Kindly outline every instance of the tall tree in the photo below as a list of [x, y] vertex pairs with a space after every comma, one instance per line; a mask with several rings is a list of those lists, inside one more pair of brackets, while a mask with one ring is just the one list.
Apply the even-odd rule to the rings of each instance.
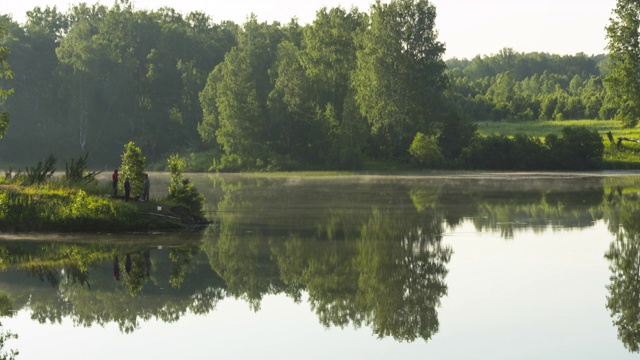
[[356, 63], [356, 47], [354, 35], [364, 27], [365, 15], [353, 8], [348, 12], [339, 7], [329, 10], [322, 8], [316, 14], [316, 18], [311, 26], [306, 27], [304, 33], [303, 49], [300, 54], [301, 61], [311, 84], [313, 100], [317, 109], [314, 123], [319, 131], [313, 131], [316, 135], [314, 140], [315, 148], [324, 164], [335, 166], [352, 168], [357, 165], [364, 142], [361, 130], [363, 120], [359, 113], [353, 109], [353, 92], [351, 79]]
[[393, 0], [386, 5], [377, 0], [371, 9], [371, 19], [368, 27], [359, 37], [359, 48], [357, 52], [357, 67], [353, 80], [356, 93], [355, 97], [362, 114], [367, 117], [371, 125], [373, 134], [380, 138], [381, 155], [397, 158], [408, 157], [408, 150], [412, 139], [417, 132], [432, 133], [439, 119], [438, 109], [446, 83], [444, 73], [446, 66], [442, 58], [445, 48], [444, 44], [438, 41], [435, 28], [436, 8], [427, 0]]
[[238, 45], [226, 54], [223, 62], [218, 65], [209, 77], [200, 98], [203, 109], [203, 123], [199, 125], [199, 131], [207, 140], [211, 140], [211, 135], [215, 133], [215, 139], [226, 154], [226, 159], [235, 158], [250, 168], [261, 167], [268, 164], [272, 158], [272, 143], [279, 135], [271, 123], [267, 106], [268, 95], [274, 89], [269, 72], [274, 65], [278, 45], [284, 37], [278, 24], [259, 23], [253, 14], [244, 25], [238, 36]]
[[[54, 8], [47, 7], [43, 10], [38, 7], [27, 13], [27, 22], [23, 27], [13, 22], [8, 22], [3, 43], [12, 49], [8, 59], [13, 71], [19, 75], [12, 80], [11, 84], [17, 95], [7, 99], [6, 105], [11, 114], [12, 122], [11, 129], [5, 138], [4, 148], [13, 161], [34, 161], [48, 155], [52, 149], [60, 149], [64, 142], [69, 142], [68, 138], [63, 141], [66, 130], [59, 121], [61, 104], [58, 94], [59, 85], [56, 69], [58, 65], [55, 49], [59, 44], [60, 38], [68, 29], [66, 17]], [[41, 146], [34, 147], [34, 142]]]
[[615, 102], [618, 107], [616, 117], [629, 127], [637, 126], [640, 115], [640, 23], [640, 0], [618, 0], [607, 30], [608, 45], [610, 64], [610, 72], [605, 79], [605, 83]]
[[[13, 73], [7, 59], [10, 52], [9, 48], [5, 46], [0, 46], [0, 79], [9, 79], [13, 78]], [[8, 128], [9, 124], [9, 114], [7, 111], [0, 113], [0, 138], [2, 138], [6, 132]], [[13, 89], [5, 89], [0, 86], [0, 99], [4, 101], [9, 95], [13, 94]], [[0, 26], [0, 33], [4, 33], [4, 26]]]
[[268, 105], [273, 124], [277, 129], [278, 136], [274, 142], [274, 149], [288, 161], [299, 162], [312, 160], [310, 153], [315, 148], [312, 144], [313, 130], [313, 124], [315, 109], [312, 100], [310, 87], [312, 86], [299, 60], [299, 50], [291, 41], [285, 41], [278, 45], [278, 58], [273, 71], [275, 78], [274, 88], [269, 95]]

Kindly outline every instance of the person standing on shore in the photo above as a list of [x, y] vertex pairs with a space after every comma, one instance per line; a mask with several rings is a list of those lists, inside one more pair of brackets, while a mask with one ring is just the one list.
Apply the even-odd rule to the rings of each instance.
[[115, 169], [112, 175], [113, 197], [117, 197], [118, 178], [118, 169]]
[[149, 175], [145, 173], [144, 176], [145, 176], [144, 183], [143, 199], [144, 201], [148, 201], [149, 199], [150, 186], [150, 182]]

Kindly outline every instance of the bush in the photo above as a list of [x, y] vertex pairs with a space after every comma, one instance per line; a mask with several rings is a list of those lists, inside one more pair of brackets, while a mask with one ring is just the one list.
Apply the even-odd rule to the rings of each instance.
[[463, 164], [469, 169], [492, 170], [581, 170], [598, 169], [601, 163], [604, 151], [604, 145], [600, 136], [595, 130], [590, 130], [584, 127], [564, 127], [560, 137], [551, 133], [546, 137], [544, 143], [537, 138], [520, 134], [512, 138], [502, 135], [492, 135], [485, 138], [476, 138], [464, 151], [462, 156]]
[[120, 183], [124, 183], [124, 180], [128, 177], [130, 181], [131, 189], [131, 196], [139, 195], [143, 193], [144, 179], [146, 158], [139, 147], [135, 146], [135, 143], [132, 141], [124, 146], [124, 151], [121, 156], [122, 162], [120, 170], [121, 178]]
[[444, 162], [444, 158], [436, 138], [432, 137], [428, 137], [422, 133], [418, 132], [415, 137], [409, 149], [409, 153], [423, 166], [430, 168], [436, 168], [442, 166]]
[[492, 135], [485, 138], [478, 137], [473, 141], [469, 147], [465, 148], [461, 156], [466, 168], [472, 169], [493, 170], [509, 170], [513, 168], [513, 162], [511, 154], [513, 147], [513, 140], [503, 135]]
[[525, 135], [523, 134], [517, 134], [513, 139], [513, 148], [511, 154], [512, 159], [511, 161], [513, 170], [538, 170], [549, 169], [551, 164], [550, 155], [548, 150], [544, 143], [539, 138]]
[[28, 184], [41, 184], [48, 180], [52, 177], [55, 172], [56, 159], [53, 155], [49, 155], [49, 156], [44, 162], [40, 161], [35, 167], [26, 167], [25, 179]]
[[169, 156], [168, 163], [168, 169], [170, 172], [170, 179], [168, 199], [176, 203], [189, 208], [192, 213], [202, 217], [203, 212], [204, 196], [198, 192], [194, 185], [190, 183], [189, 179], [184, 178], [183, 173], [186, 166], [184, 160], [177, 154]]
[[70, 164], [65, 162], [65, 177], [69, 183], [76, 183], [74, 184], [83, 183], [88, 183], [94, 181], [96, 176], [99, 172], [93, 172], [85, 173], [87, 168], [88, 152], [84, 157], [80, 156], [77, 160], [72, 158]]
[[585, 127], [564, 127], [561, 133], [561, 137], [551, 134], [546, 137], [546, 143], [549, 149], [556, 169], [579, 170], [598, 169], [601, 164], [604, 151], [604, 145], [601, 137], [596, 130], [591, 130]]

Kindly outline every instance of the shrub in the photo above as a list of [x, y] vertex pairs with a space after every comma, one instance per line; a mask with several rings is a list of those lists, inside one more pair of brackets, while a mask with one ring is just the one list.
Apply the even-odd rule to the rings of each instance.
[[436, 168], [442, 166], [444, 159], [436, 137], [428, 137], [422, 133], [418, 132], [415, 137], [409, 149], [409, 153], [422, 165], [428, 168]]
[[467, 168], [473, 169], [492, 170], [538, 170], [549, 169], [552, 163], [549, 156], [549, 152], [546, 146], [537, 138], [518, 133], [513, 139], [503, 135], [494, 135], [484, 138], [477, 137], [470, 146], [464, 150], [463, 157], [463, 161]]
[[472, 142], [470, 146], [464, 149], [462, 156], [463, 162], [467, 168], [472, 169], [495, 170], [508, 170], [512, 168], [512, 164], [511, 153], [513, 145], [513, 141], [504, 135], [492, 135], [485, 138], [478, 137]]
[[544, 143], [539, 138], [525, 135], [523, 134], [517, 134], [513, 139], [513, 145], [511, 155], [512, 170], [538, 170], [549, 169], [551, 163], [548, 150]]
[[124, 151], [121, 156], [122, 162], [120, 170], [121, 178], [121, 184], [128, 177], [130, 181], [131, 189], [131, 195], [139, 194], [143, 194], [144, 179], [146, 158], [139, 147], [135, 146], [135, 143], [132, 141], [124, 146]]
[[582, 126], [576, 127], [564, 127], [561, 133], [561, 137], [551, 134], [547, 136], [545, 142], [549, 149], [553, 163], [555, 169], [581, 170], [596, 169], [600, 166], [604, 152], [604, 145], [601, 137], [596, 130], [591, 130]]
[[43, 183], [48, 180], [52, 177], [56, 169], [55, 170], [56, 159], [53, 155], [49, 155], [49, 156], [44, 162], [40, 161], [35, 167], [26, 167], [25, 179], [28, 184], [39, 184]]
[[85, 173], [87, 168], [88, 152], [84, 157], [80, 156], [77, 160], [72, 158], [70, 163], [65, 163], [65, 178], [71, 183], [88, 183], [94, 181], [96, 175], [100, 172], [93, 172]]
[[184, 160], [177, 154], [173, 154], [168, 159], [168, 168], [170, 172], [170, 179], [168, 199], [186, 207], [190, 209], [192, 213], [201, 216], [203, 212], [204, 196], [198, 192], [195, 186], [190, 183], [189, 179], [184, 178], [183, 172], [186, 166]]

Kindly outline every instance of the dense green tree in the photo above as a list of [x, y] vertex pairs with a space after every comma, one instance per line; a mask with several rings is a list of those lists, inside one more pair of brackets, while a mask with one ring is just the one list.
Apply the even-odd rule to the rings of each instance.
[[629, 127], [636, 126], [640, 118], [640, 61], [640, 45], [638, 41], [640, 34], [640, 2], [636, 0], [617, 0], [610, 25], [606, 27], [607, 33], [609, 56], [609, 73], [605, 80], [608, 90], [612, 95], [618, 110], [615, 116]]
[[207, 135], [209, 139], [214, 133], [216, 142], [220, 144], [227, 158], [235, 157], [248, 168], [257, 168], [270, 165], [274, 157], [270, 144], [279, 136], [271, 125], [267, 105], [268, 96], [273, 87], [269, 71], [274, 66], [277, 47], [284, 36], [277, 23], [272, 25], [258, 22], [256, 16], [251, 16], [244, 25], [238, 36], [238, 45], [226, 54], [225, 59], [209, 77], [200, 99], [204, 112], [205, 124], [199, 125], [200, 133]]
[[274, 139], [273, 150], [283, 158], [282, 162], [286, 170], [288, 161], [294, 162], [290, 165], [302, 163], [313, 159], [314, 143], [314, 136], [317, 136], [319, 131], [312, 131], [317, 127], [314, 116], [316, 112], [313, 100], [310, 81], [299, 59], [299, 49], [291, 42], [285, 41], [278, 45], [278, 54], [276, 63], [272, 73], [275, 78], [274, 88], [269, 95], [268, 103], [272, 124], [276, 129], [278, 136]]
[[603, 118], [599, 115], [600, 110], [603, 106], [605, 93], [602, 78], [598, 77], [592, 75], [585, 83], [584, 87], [582, 88], [581, 99], [585, 109], [585, 117], [589, 119], [601, 119], [605, 120], [610, 118], [609, 117]]
[[354, 104], [351, 78], [356, 65], [356, 45], [354, 41], [355, 34], [362, 29], [364, 22], [364, 15], [353, 8], [348, 12], [339, 7], [328, 10], [324, 8], [319, 10], [313, 23], [304, 29], [303, 49], [300, 54], [301, 61], [308, 77], [312, 91], [313, 102], [317, 110], [315, 114], [315, 124], [318, 129], [315, 141], [315, 150], [322, 165], [334, 164], [334, 166], [351, 168], [357, 167], [364, 145], [363, 139], [366, 134], [366, 127]]
[[300, 50], [294, 43], [280, 45], [276, 67], [272, 73], [275, 79], [275, 85], [269, 99], [272, 122], [276, 125], [282, 120], [285, 145], [276, 150], [280, 155], [300, 163], [324, 167], [328, 166], [354, 168], [360, 160], [367, 131], [362, 118], [353, 105], [353, 92], [351, 88], [350, 78], [355, 66], [355, 45], [353, 37], [362, 24], [362, 15], [353, 8], [349, 13], [340, 8], [327, 9], [323, 8], [317, 12], [316, 18], [312, 24], [304, 28]]
[[354, 76], [355, 99], [361, 112], [369, 121], [372, 133], [378, 137], [382, 156], [396, 158], [405, 158], [410, 144], [417, 132], [431, 133], [440, 119], [438, 110], [446, 83], [444, 73], [446, 66], [442, 58], [445, 49], [444, 44], [438, 41], [435, 27], [436, 9], [428, 0], [393, 0], [387, 4], [379, 1], [372, 5], [370, 19], [366, 29], [358, 37], [357, 66]]
[[252, 60], [257, 61], [255, 57], [250, 57], [251, 53], [234, 47], [227, 55], [221, 65], [222, 81], [216, 85], [218, 94], [216, 101], [219, 111], [219, 128], [216, 132], [216, 138], [228, 155], [238, 155], [242, 161], [249, 167], [255, 167], [257, 162], [265, 162], [268, 151], [266, 146], [267, 128], [266, 115], [263, 110], [258, 93], [257, 80], [253, 75]]
[[136, 144], [132, 141], [124, 145], [124, 151], [121, 156], [122, 162], [120, 168], [120, 176], [122, 180], [121, 183], [124, 183], [124, 179], [129, 178], [131, 187], [131, 195], [133, 196], [138, 195], [143, 193], [144, 177], [146, 165], [146, 158], [142, 153], [141, 149], [135, 145]]

